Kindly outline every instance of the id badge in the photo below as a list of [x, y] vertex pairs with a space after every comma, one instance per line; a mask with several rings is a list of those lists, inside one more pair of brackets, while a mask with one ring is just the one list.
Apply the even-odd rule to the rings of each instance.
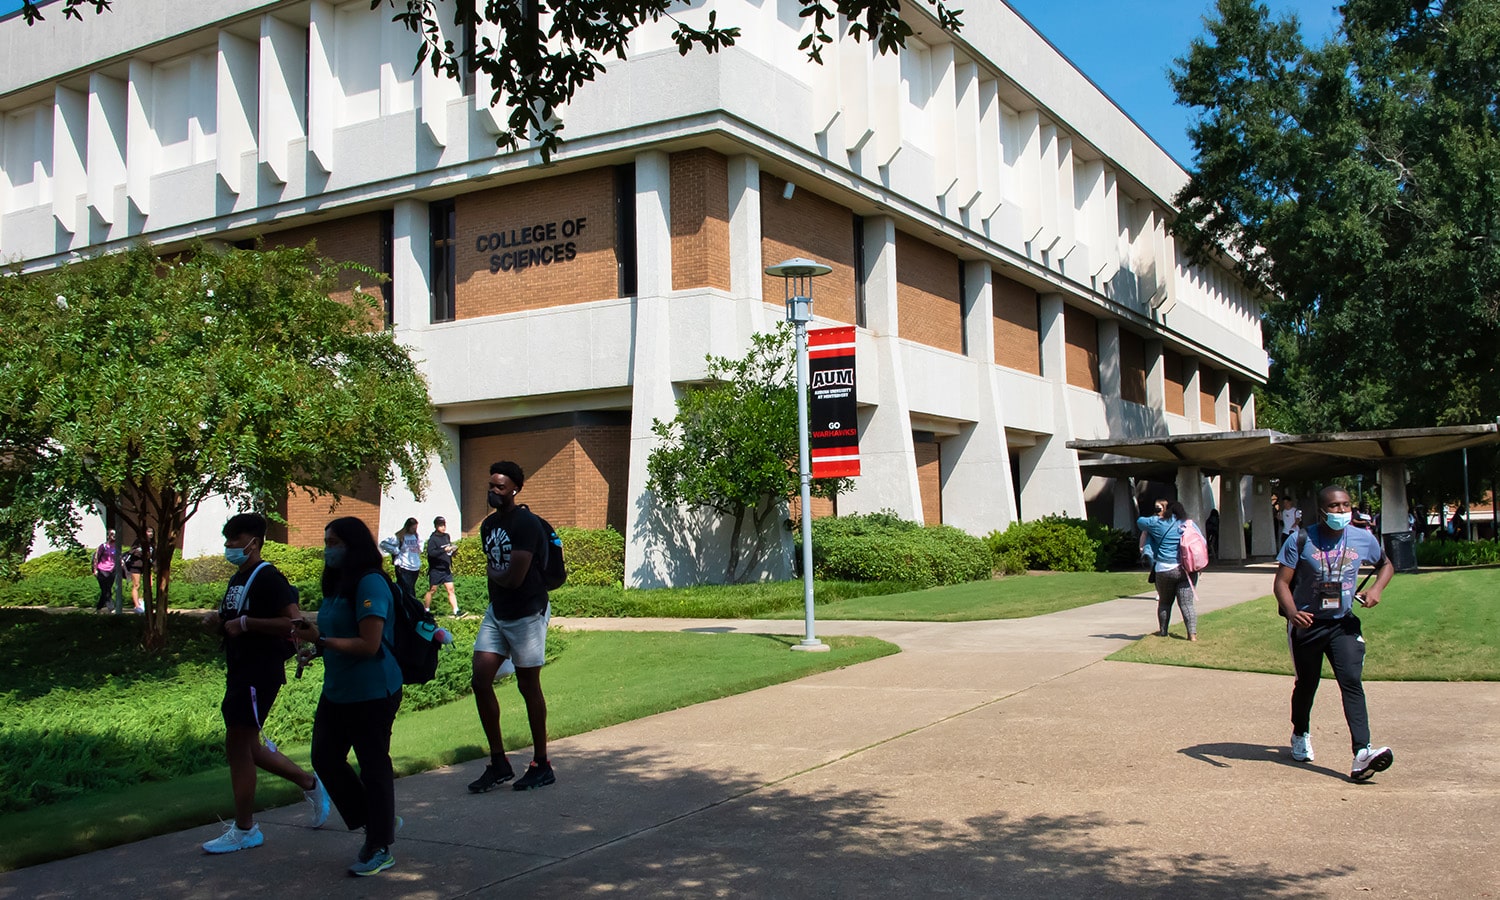
[[1335, 611], [1341, 608], [1343, 586], [1341, 581], [1322, 581], [1317, 584], [1316, 593], [1320, 600], [1321, 609], [1327, 611]]

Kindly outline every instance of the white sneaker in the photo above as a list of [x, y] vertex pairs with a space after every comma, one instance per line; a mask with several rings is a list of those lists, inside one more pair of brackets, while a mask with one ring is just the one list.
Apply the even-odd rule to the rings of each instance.
[[303, 793], [312, 808], [312, 820], [309, 827], [316, 829], [321, 828], [326, 822], [330, 813], [330, 798], [320, 778], [315, 775], [315, 785], [313, 789]]
[[223, 854], [261, 846], [264, 842], [264, 836], [256, 823], [248, 830], [240, 830], [235, 823], [230, 822], [222, 835], [203, 844], [202, 849], [209, 854]]
[[1310, 733], [1293, 733], [1291, 740], [1291, 751], [1293, 759], [1299, 761], [1314, 761], [1314, 753], [1310, 738]]
[[1358, 750], [1353, 759], [1350, 778], [1356, 781], [1366, 781], [1376, 773], [1381, 772], [1389, 768], [1393, 762], [1394, 756], [1393, 751], [1387, 747], [1375, 749], [1369, 746]]

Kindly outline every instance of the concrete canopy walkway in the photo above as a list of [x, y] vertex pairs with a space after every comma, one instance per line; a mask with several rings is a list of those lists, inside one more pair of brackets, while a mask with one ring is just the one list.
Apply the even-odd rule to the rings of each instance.
[[[558, 784], [536, 792], [468, 795], [463, 787], [482, 767], [478, 762], [400, 780], [396, 798], [407, 823], [393, 848], [398, 866], [371, 880], [342, 875], [360, 840], [336, 827], [307, 831], [300, 807], [264, 812], [265, 847], [224, 857], [206, 857], [196, 847], [219, 829], [199, 828], [0, 876], [0, 899], [102, 895], [112, 897], [369, 896], [382, 897], [760, 896], [1213, 897], [1500, 897], [1500, 763], [1500, 684], [1375, 683], [1367, 686], [1375, 736], [1397, 749], [1396, 766], [1364, 785], [1347, 781], [1348, 741], [1334, 685], [1326, 682], [1314, 713], [1315, 764], [1293, 764], [1286, 750], [1289, 677], [1106, 662], [1103, 657], [1154, 628], [1154, 602], [1141, 595], [1033, 619], [967, 623], [820, 622], [819, 634], [872, 634], [902, 645], [895, 656], [553, 742]], [[801, 633], [801, 621], [570, 620], [567, 627]], [[1208, 572], [1200, 585], [1201, 608], [1216, 608], [1267, 594], [1270, 569]], [[1369, 627], [1372, 652], [1379, 653], [1379, 625]], [[1268, 608], [1267, 629], [1281, 627]]]

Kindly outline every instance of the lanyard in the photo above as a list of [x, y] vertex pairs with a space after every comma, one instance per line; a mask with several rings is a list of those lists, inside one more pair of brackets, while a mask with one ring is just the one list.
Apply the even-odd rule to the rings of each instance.
[[[1324, 575], [1324, 580], [1332, 580], [1334, 575], [1332, 561], [1334, 551], [1337, 551], [1338, 569], [1338, 576], [1342, 579], [1343, 559], [1343, 552], [1347, 544], [1347, 528], [1341, 533], [1339, 542], [1333, 547], [1323, 551], [1323, 556], [1320, 562]], [[1324, 535], [1320, 529], [1320, 538]]]

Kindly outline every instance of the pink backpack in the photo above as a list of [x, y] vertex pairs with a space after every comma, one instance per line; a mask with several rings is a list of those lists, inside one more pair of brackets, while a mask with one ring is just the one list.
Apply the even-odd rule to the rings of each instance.
[[1207, 568], [1208, 562], [1208, 550], [1205, 538], [1193, 521], [1185, 521], [1181, 530], [1179, 549], [1179, 563], [1185, 572], [1199, 572]]

